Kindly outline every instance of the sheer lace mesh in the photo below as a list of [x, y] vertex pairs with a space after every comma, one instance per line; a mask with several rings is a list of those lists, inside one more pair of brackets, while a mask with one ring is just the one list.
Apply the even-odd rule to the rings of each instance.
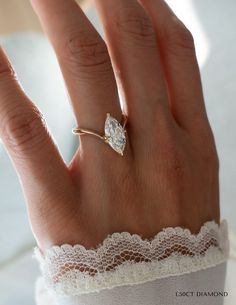
[[43, 274], [48, 287], [58, 294], [65, 295], [76, 295], [98, 291], [104, 289], [122, 285], [142, 283], [156, 279], [196, 271], [214, 266], [226, 260], [228, 253], [227, 222], [223, 221], [219, 227], [214, 221], [204, 224], [197, 235], [192, 234], [189, 230], [178, 227], [164, 229], [151, 239], [142, 239], [139, 235], [126, 232], [118, 233], [114, 233], [106, 238], [103, 243], [96, 248], [87, 250], [83, 245], [70, 246], [72, 245], [55, 246], [48, 250], [43, 257], [39, 249], [36, 249], [36, 256], [40, 260]]

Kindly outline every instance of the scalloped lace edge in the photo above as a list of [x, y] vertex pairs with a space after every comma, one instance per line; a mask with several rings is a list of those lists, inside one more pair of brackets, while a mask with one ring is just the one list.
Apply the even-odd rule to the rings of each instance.
[[[169, 227], [156, 234], [152, 239], [142, 239], [142, 237], [136, 234], [131, 234], [127, 232], [115, 233], [107, 236], [103, 243], [92, 249], [87, 249], [81, 245], [74, 246], [66, 244], [59, 246], [54, 246], [47, 250], [43, 256], [39, 248], [35, 248], [35, 256], [40, 262], [44, 279], [48, 289], [59, 295], [78, 295], [100, 291], [104, 289], [111, 289], [118, 286], [140, 284], [158, 279], [190, 273], [213, 267], [226, 261], [229, 256], [229, 251], [228, 230], [227, 221], [223, 220], [220, 225], [212, 221], [206, 222], [201, 228], [199, 234], [192, 234], [189, 229], [178, 227], [173, 228]], [[51, 272], [57, 270], [61, 266], [54, 266], [55, 259], [62, 257], [64, 260], [68, 254], [72, 254], [90, 257], [96, 261], [106, 254], [107, 249], [122, 240], [130, 244], [135, 243], [139, 245], [141, 249], [151, 249], [160, 245], [164, 241], [176, 236], [183, 238], [189, 243], [200, 246], [201, 242], [210, 232], [217, 236], [217, 245], [212, 245], [207, 248], [203, 255], [196, 254], [191, 256], [175, 252], [171, 253], [168, 257], [160, 260], [153, 260], [149, 262], [138, 262], [126, 261], [119, 265], [113, 270], [101, 272], [92, 276], [88, 273], [77, 270], [68, 270], [60, 275], [60, 279], [54, 282]]]

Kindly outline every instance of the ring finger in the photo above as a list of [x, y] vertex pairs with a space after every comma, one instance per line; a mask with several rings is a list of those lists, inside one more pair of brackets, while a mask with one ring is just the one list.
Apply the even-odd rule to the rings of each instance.
[[141, 6], [136, 0], [95, 0], [104, 28], [108, 47], [113, 64], [118, 83], [121, 87], [121, 91], [124, 95], [131, 128], [128, 133], [133, 133], [130, 138], [135, 140], [135, 144], [144, 141], [138, 141], [141, 135], [150, 139], [150, 134], [153, 126], [157, 126], [159, 123], [163, 122], [170, 113], [164, 79], [154, 30], [150, 19]]

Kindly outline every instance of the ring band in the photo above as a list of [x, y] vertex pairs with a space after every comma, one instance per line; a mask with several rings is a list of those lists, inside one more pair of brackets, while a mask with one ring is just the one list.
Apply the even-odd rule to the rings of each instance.
[[78, 127], [73, 129], [72, 131], [74, 134], [81, 135], [91, 135], [96, 137], [102, 140], [106, 143], [110, 145], [110, 147], [114, 150], [119, 154], [123, 156], [124, 151], [126, 144], [126, 129], [125, 129], [127, 122], [127, 116], [124, 114], [122, 114], [122, 122], [120, 123], [113, 117], [108, 113], [107, 112], [104, 128], [104, 135], [102, 135], [92, 130], [85, 128]]

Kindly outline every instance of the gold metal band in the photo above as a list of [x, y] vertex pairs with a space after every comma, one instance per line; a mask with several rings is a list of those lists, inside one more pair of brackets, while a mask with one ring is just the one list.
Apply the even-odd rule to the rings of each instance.
[[93, 135], [103, 140], [105, 140], [105, 136], [103, 136], [89, 129], [87, 129], [76, 127], [78, 128], [75, 128], [71, 131], [75, 134], [82, 135], [88, 134]]
[[122, 121], [121, 123], [118, 121], [108, 113], [107, 113], [105, 122], [104, 127], [104, 135], [102, 135], [90, 129], [78, 127], [72, 130], [73, 133], [79, 135], [91, 135], [96, 137], [102, 140], [107, 144], [120, 155], [123, 156], [124, 151], [126, 144], [126, 132], [125, 128], [127, 121], [127, 116], [123, 114], [122, 115]]
[[[105, 135], [102, 135], [90, 129], [83, 128], [77, 127], [72, 130], [73, 133], [79, 135], [83, 135], [87, 134], [95, 136], [106, 142], [107, 138]], [[123, 128], [125, 129], [127, 122], [127, 116], [123, 114], [122, 115], [122, 123], [121, 123]]]

